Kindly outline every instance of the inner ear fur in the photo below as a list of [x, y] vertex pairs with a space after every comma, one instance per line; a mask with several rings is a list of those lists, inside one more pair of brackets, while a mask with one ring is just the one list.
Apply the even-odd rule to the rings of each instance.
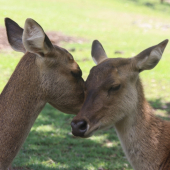
[[146, 49], [140, 53], [135, 57], [133, 58], [133, 62], [136, 69], [140, 72], [144, 70], [149, 70], [153, 68], [157, 65], [161, 58], [165, 48], [168, 42], [168, 39], [167, 39], [162, 42], [156, 45]]
[[37, 22], [30, 18], [28, 18], [25, 22], [24, 30], [22, 39], [25, 49], [29, 52], [35, 53], [40, 55], [43, 56], [53, 49], [53, 46], [51, 42], [40, 25]]

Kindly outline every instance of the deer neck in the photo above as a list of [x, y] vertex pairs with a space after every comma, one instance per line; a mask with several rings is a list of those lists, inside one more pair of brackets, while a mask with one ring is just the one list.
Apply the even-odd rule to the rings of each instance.
[[[24, 56], [19, 63], [0, 96], [0, 154], [0, 170], [2, 166], [6, 167], [6, 165], [1, 165], [1, 162], [6, 162], [7, 166], [13, 159], [22, 145], [28, 134], [35, 120], [42, 109], [46, 103], [41, 92], [39, 73], [38, 69], [35, 63], [36, 57], [32, 54], [29, 53]], [[1, 161], [5, 159], [5, 161]]]
[[[119, 138], [121, 142], [122, 147], [128, 159], [132, 166], [135, 170], [144, 170], [157, 169], [156, 166], [160, 166], [159, 165], [159, 161], [159, 156], [155, 157], [158, 153], [159, 142], [160, 144], [159, 138], [161, 134], [161, 130], [163, 125], [162, 121], [153, 115], [153, 110], [152, 108], [145, 99], [144, 96], [142, 86], [139, 79], [137, 89], [138, 93], [138, 97], [136, 105], [136, 107], [131, 110], [131, 113], [128, 113], [126, 117], [114, 125]], [[152, 166], [153, 163], [154, 165], [155, 167], [153, 167]], [[158, 165], [155, 164], [157, 161]]]

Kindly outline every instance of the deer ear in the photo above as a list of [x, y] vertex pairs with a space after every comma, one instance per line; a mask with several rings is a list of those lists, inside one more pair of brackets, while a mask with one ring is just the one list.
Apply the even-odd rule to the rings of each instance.
[[92, 48], [91, 53], [93, 59], [96, 64], [98, 64], [105, 60], [106, 58], [107, 60], [107, 56], [102, 45], [101, 44], [98, 40], [94, 40], [92, 44]]
[[16, 51], [17, 51], [25, 53], [26, 51], [23, 45], [22, 41], [23, 29], [15, 22], [9, 18], [5, 18], [5, 23], [7, 35], [8, 41], [11, 47]]
[[44, 32], [42, 28], [37, 22], [30, 18], [28, 18], [25, 22], [24, 30], [22, 39], [25, 49], [29, 52], [35, 53], [41, 56], [43, 56], [53, 49], [53, 46], [51, 42], [47, 36]]
[[153, 68], [157, 65], [161, 58], [165, 48], [168, 42], [168, 40], [165, 40], [157, 45], [151, 47], [145, 50], [140, 53], [135, 57], [133, 58], [135, 62], [135, 66], [138, 71], [140, 72], [144, 70], [149, 70]]

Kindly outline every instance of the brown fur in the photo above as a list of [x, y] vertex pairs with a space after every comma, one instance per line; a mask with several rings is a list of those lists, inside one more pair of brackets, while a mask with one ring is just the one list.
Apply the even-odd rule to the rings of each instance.
[[[38, 115], [43, 108], [47, 102], [56, 108], [66, 113], [75, 114], [79, 111], [84, 99], [84, 82], [81, 76], [81, 71], [77, 64], [74, 60], [70, 53], [69, 54], [66, 50], [56, 46], [52, 46], [52, 48], [47, 53], [42, 56], [38, 54], [28, 52], [23, 56], [0, 96], [0, 170], [6, 170], [12, 162], [12, 161], [20, 149], [26, 138], [28, 134]], [[78, 75], [77, 77], [74, 75]], [[74, 74], [73, 76], [72, 71]]]
[[[101, 62], [101, 58], [93, 56], [98, 61], [98, 65], [92, 68], [86, 82], [85, 102], [84, 103], [81, 110], [73, 120], [72, 132], [76, 131], [76, 135], [78, 131], [76, 128], [81, 128], [74, 125], [85, 120], [87, 127], [83, 137], [90, 137], [96, 130], [103, 129], [114, 126], [121, 142], [122, 147], [125, 153], [127, 158], [135, 170], [166, 170], [170, 169], [170, 122], [164, 121], [154, 115], [154, 111], [145, 99], [142, 84], [139, 77], [139, 72], [148, 69], [152, 69], [159, 61], [166, 45], [168, 41], [166, 41], [147, 49], [135, 57], [128, 59], [119, 58], [111, 59], [106, 59]], [[95, 41], [92, 50], [95, 50], [96, 43], [99, 47], [99, 42]], [[85, 124], [81, 130], [85, 129]]]

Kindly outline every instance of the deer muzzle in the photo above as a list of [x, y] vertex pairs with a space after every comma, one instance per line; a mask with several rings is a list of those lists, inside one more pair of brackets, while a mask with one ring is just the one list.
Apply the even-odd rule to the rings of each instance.
[[75, 136], [82, 137], [84, 137], [84, 135], [86, 132], [87, 130], [88, 132], [88, 127], [89, 127], [87, 122], [84, 120], [73, 120], [71, 123], [72, 130], [72, 134]]

